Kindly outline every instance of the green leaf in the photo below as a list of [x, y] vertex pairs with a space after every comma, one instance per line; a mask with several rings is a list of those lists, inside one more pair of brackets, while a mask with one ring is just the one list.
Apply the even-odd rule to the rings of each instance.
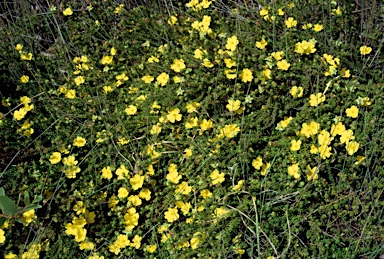
[[4, 188], [1, 187], [0, 190], [0, 196], [5, 196], [5, 192]]
[[4, 196], [0, 196], [0, 206], [2, 209], [4, 214], [12, 216], [17, 214], [17, 206], [14, 201], [9, 198], [10, 197]]
[[38, 197], [37, 195], [34, 199], [32, 203], [36, 203], [40, 202], [43, 198], [40, 194]]
[[23, 224], [26, 224], [26, 222], [20, 218], [16, 218], [16, 221]]
[[7, 219], [3, 217], [0, 217], [0, 228], [1, 228], [3, 224], [4, 224]]
[[27, 207], [30, 203], [30, 197], [28, 191], [25, 191], [24, 194], [24, 202], [26, 206], [27, 204]]
[[28, 206], [29, 207], [25, 209], [25, 212], [35, 209], [38, 209], [42, 207], [38, 204], [31, 204]]

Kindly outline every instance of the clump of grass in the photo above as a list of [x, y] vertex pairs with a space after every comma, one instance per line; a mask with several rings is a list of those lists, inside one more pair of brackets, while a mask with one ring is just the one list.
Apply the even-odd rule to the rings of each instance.
[[[4, 96], [0, 126], [5, 129], [1, 135], [7, 142], [0, 181], [8, 196], [16, 201], [23, 192], [44, 196], [40, 208], [7, 220], [0, 234], [0, 241], [6, 258], [25, 257], [64, 257], [109, 258], [115, 256], [155, 258], [198, 257], [206, 258], [339, 257], [376, 257], [380, 252], [383, 229], [381, 212], [383, 151], [381, 147], [383, 118], [381, 114], [383, 82], [377, 69], [383, 61], [380, 57], [382, 38], [364, 36], [358, 44], [351, 26], [360, 7], [346, 3], [315, 1], [307, 8], [295, 2], [257, 5], [253, 3], [233, 3], [229, 6], [220, 2], [192, 1], [181, 7], [168, 1], [155, 12], [146, 6], [129, 7], [128, 3], [118, 4], [102, 1], [89, 4], [73, 3], [45, 8], [43, 25], [39, 25], [40, 16], [23, 17], [4, 28], [2, 33], [15, 35], [2, 45], [4, 60], [10, 60], [11, 70], [3, 65], [20, 96]], [[44, 47], [39, 37], [21, 37], [21, 23], [29, 36], [40, 31], [49, 34], [50, 44]], [[360, 30], [375, 36], [383, 27], [361, 25]], [[353, 49], [347, 39], [354, 43]]]

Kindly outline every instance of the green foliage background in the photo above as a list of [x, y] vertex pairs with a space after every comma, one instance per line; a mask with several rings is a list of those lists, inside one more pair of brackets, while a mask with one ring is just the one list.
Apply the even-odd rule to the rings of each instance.
[[[119, 235], [126, 235], [131, 242], [136, 235], [142, 238], [139, 249], [129, 245], [121, 249], [119, 255], [125, 258], [287, 258], [377, 258], [384, 253], [383, 204], [383, 156], [384, 122], [383, 118], [384, 62], [382, 51], [384, 28], [384, 6], [378, 1], [327, 1], [313, 0], [303, 6], [300, 1], [244, 2], [214, 2], [208, 7], [197, 11], [172, 1], [141, 3], [125, 1], [71, 1], [31, 7], [27, 2], [2, 6], [0, 57], [1, 98], [4, 104], [0, 109], [1, 164], [0, 185], [8, 196], [22, 208], [26, 206], [20, 197], [27, 192], [34, 197], [42, 196], [41, 206], [30, 224], [16, 221], [20, 215], [10, 218], [3, 227], [5, 240], [0, 246], [4, 256], [13, 253], [21, 258], [40, 244], [39, 257], [64, 258], [75, 256], [81, 258], [114, 258], [110, 248]], [[331, 157], [325, 159], [308, 151], [317, 142], [317, 134], [307, 138], [299, 133], [303, 123], [318, 122], [321, 130], [330, 131], [337, 115], [347, 129], [352, 129], [360, 148], [351, 156], [335, 136], [332, 144]], [[87, 216], [73, 208], [80, 200], [85, 208], [96, 215], [95, 222], [85, 224], [86, 240], [96, 245], [90, 250], [80, 250], [80, 243], [64, 231], [75, 217]], [[135, 175], [145, 176], [143, 187], [151, 191], [151, 199], [136, 207], [122, 197], [114, 210], [108, 206], [121, 187], [127, 188], [131, 195], [139, 195], [129, 180]], [[74, 155], [81, 170], [73, 179], [65, 175], [67, 165], [50, 163], [51, 154], [61, 151], [62, 157]], [[167, 179], [170, 164], [176, 164], [179, 173], [192, 189], [187, 195], [174, 193], [177, 186]], [[14, 117], [22, 96], [31, 97], [34, 108], [20, 121]], [[169, 208], [177, 207], [177, 201], [189, 202], [191, 207], [185, 215], [179, 207], [179, 218], [173, 223], [164, 218]], [[295, 43], [316, 39], [316, 51], [308, 56], [295, 53]], [[125, 230], [124, 216], [133, 206], [139, 215], [138, 225], [131, 231]], [[194, 21], [201, 22], [205, 16], [210, 16], [212, 33], [205, 34], [191, 28]], [[328, 66], [323, 53], [340, 59], [336, 75], [325, 76]], [[288, 70], [279, 69], [270, 53], [283, 51], [283, 57], [291, 64]], [[227, 79], [225, 58], [235, 59], [235, 79]], [[232, 137], [218, 137], [226, 125], [236, 125], [240, 132]], [[193, 52], [200, 48], [208, 51], [204, 55], [214, 66], [206, 68]], [[258, 156], [271, 165], [264, 173], [251, 165]], [[309, 102], [311, 94], [324, 93], [327, 99], [313, 108]], [[236, 35], [239, 42], [232, 54], [226, 51], [227, 39]], [[287, 167], [300, 162], [300, 177], [296, 179], [287, 173]], [[213, 185], [211, 175], [215, 168], [225, 175], [225, 181]], [[123, 164], [130, 172], [126, 179], [118, 180], [114, 172]], [[17, 44], [23, 45], [23, 51], [33, 53], [30, 61], [20, 60], [20, 54], [15, 48]], [[240, 100], [242, 109], [230, 112], [226, 106], [229, 100]], [[318, 168], [318, 179], [313, 181], [306, 176], [307, 166]], [[164, 72], [171, 77], [164, 87], [156, 84], [156, 77]], [[171, 68], [175, 59], [183, 59], [187, 67], [180, 72]], [[180, 109], [181, 120], [172, 123], [167, 116], [175, 108]], [[301, 28], [305, 23], [322, 24], [324, 28], [318, 32]], [[359, 111], [357, 119], [346, 116], [346, 109], [357, 104]], [[292, 86], [303, 86], [302, 98], [294, 98], [290, 92]], [[116, 51], [112, 64], [101, 64], [102, 56], [110, 56], [112, 46]], [[252, 71], [253, 79], [245, 83], [240, 74], [246, 67]], [[24, 136], [22, 126], [26, 120], [35, 131], [31, 136]], [[76, 90], [76, 98], [70, 99], [61, 91], [64, 87]], [[114, 176], [108, 180], [102, 177], [102, 169], [110, 166]], [[78, 135], [86, 139], [86, 145], [80, 148], [72, 144]], [[290, 151], [291, 141], [303, 140], [299, 151]], [[299, 24], [289, 29], [283, 22], [292, 16]], [[293, 117], [286, 128], [278, 131], [277, 124], [289, 117]], [[190, 113], [185, 105], [194, 102], [200, 103], [197, 111]], [[198, 117], [198, 125], [189, 129], [184, 124], [194, 117]], [[129, 79], [117, 86], [115, 78], [124, 72]], [[264, 50], [254, 46], [263, 36], [268, 43]], [[201, 126], [204, 119], [213, 121], [213, 127], [203, 131]], [[360, 46], [372, 46], [372, 53], [360, 55]], [[260, 14], [261, 7], [276, 17], [274, 21]], [[130, 105], [137, 107], [136, 115], [129, 115], [124, 111]], [[160, 134], [151, 134], [152, 127], [159, 122], [162, 128]], [[261, 72], [268, 68], [272, 70], [272, 79], [266, 79]], [[154, 76], [154, 81], [147, 85], [141, 78], [146, 75]], [[152, 146], [161, 154], [158, 159], [147, 149]], [[204, 199], [200, 192], [209, 189], [213, 196]], [[87, 62], [74, 62], [74, 57], [87, 56]], [[66, 17], [62, 12], [70, 6], [74, 13]], [[370, 106], [355, 101], [370, 97]], [[351, 77], [342, 77], [342, 68], [350, 71]], [[86, 64], [91, 69], [82, 69], [76, 74], [79, 64]], [[77, 85], [75, 79], [82, 75], [86, 82]], [[174, 26], [168, 22], [172, 15], [178, 18]], [[30, 78], [26, 84], [19, 80], [24, 74]], [[218, 208], [224, 209], [228, 212], [218, 218]], [[333, 10], [340, 7], [342, 15], [332, 15]], [[148, 251], [148, 245], [157, 245], [153, 254]], [[147, 62], [153, 56], [159, 57], [160, 62]], [[169, 225], [164, 233], [160, 233], [159, 226]], [[173, 76], [183, 77], [182, 82], [175, 83]], [[192, 156], [186, 156], [186, 148], [192, 148]], [[104, 86], [111, 86], [114, 91], [106, 93]], [[147, 169], [151, 164], [155, 172], [152, 176]], [[170, 236], [166, 242], [161, 241], [165, 233]], [[195, 248], [192, 243], [195, 236], [199, 241]], [[358, 164], [357, 155], [366, 158]], [[242, 180], [242, 188], [233, 189]], [[153, 109], [154, 101], [162, 107]], [[285, 15], [278, 15], [278, 9], [282, 9]], [[121, 145], [123, 137], [130, 142]], [[116, 12], [120, 3], [125, 6]]]

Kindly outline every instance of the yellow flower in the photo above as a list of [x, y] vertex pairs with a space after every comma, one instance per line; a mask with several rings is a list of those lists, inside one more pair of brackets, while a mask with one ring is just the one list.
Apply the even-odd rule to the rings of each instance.
[[350, 70], [345, 69], [347, 68], [342, 68], [340, 71], [340, 75], [345, 78], [349, 78], [350, 76]]
[[265, 16], [269, 14], [267, 13], [269, 13], [267, 8], [262, 8], [259, 13], [261, 14], [259, 15]]
[[272, 52], [271, 55], [274, 59], [275, 58], [276, 61], [280, 61], [283, 57], [284, 53], [283, 51], [278, 51], [280, 52]]
[[200, 239], [196, 237], [193, 237], [190, 241], [190, 245], [192, 250], [197, 249], [198, 247], [198, 245], [200, 241]]
[[307, 172], [306, 174], [308, 182], [310, 179], [311, 181], [311, 177], [313, 182], [314, 181], [318, 179], [318, 172], [316, 172], [317, 168], [316, 166], [311, 169], [311, 168], [308, 164], [307, 167]]
[[142, 203], [142, 202], [138, 195], [131, 195], [128, 199], [128, 205], [127, 203], [128, 207], [130, 202], [133, 206], [137, 206], [136, 207], [141, 205]]
[[73, 10], [72, 12], [71, 8], [67, 7], [69, 8], [67, 8], [63, 11], [63, 15], [65, 16], [69, 16], [73, 14]]
[[185, 157], [189, 157], [192, 156], [192, 152], [193, 152], [191, 148], [188, 148], [184, 150], [185, 154]]
[[341, 7], [337, 7], [337, 9], [332, 9], [332, 10], [331, 14], [335, 16], [338, 16], [342, 14], [342, 12], [340, 8]]
[[201, 191], [200, 196], [201, 196], [205, 199], [207, 199], [211, 197], [212, 195], [212, 193], [207, 189], [205, 189]]
[[124, 187], [120, 187], [118, 191], [118, 196], [116, 197], [120, 198], [124, 198], [127, 197], [129, 193], [127, 189]]
[[208, 120], [208, 122], [205, 118], [200, 124], [200, 128], [204, 131], [209, 129], [212, 128], [213, 124], [211, 120]]
[[146, 251], [150, 253], [154, 253], [157, 248], [157, 245], [155, 244], [153, 245], [149, 245], [146, 247]]
[[278, 8], [278, 15], [282, 16], [283, 15], [286, 13], [280, 8], [279, 10]]
[[186, 108], [188, 113], [197, 112], [197, 108], [201, 106], [200, 105], [198, 102], [194, 102], [186, 104]]
[[292, 139], [291, 144], [290, 150], [292, 151], [296, 151], [300, 150], [300, 147], [302, 142], [301, 140], [295, 141], [297, 140], [293, 140]]
[[5, 241], [5, 231], [2, 229], [0, 229], [0, 244], [4, 243]]
[[76, 174], [81, 171], [79, 167], [75, 166], [73, 166], [65, 170], [65, 174], [67, 178], [76, 178]]
[[311, 93], [309, 104], [310, 102], [310, 106], [316, 106], [321, 103], [324, 102], [326, 97], [321, 93], [317, 93], [316, 95], [312, 94]]
[[227, 59], [224, 59], [224, 61], [226, 65], [227, 68], [230, 68], [236, 65], [236, 63], [233, 59], [229, 58], [225, 58]]
[[357, 156], [356, 160], [358, 160], [353, 164], [357, 165], [361, 163], [365, 158], [364, 156]]
[[127, 229], [131, 231], [132, 231], [134, 227], [138, 225], [139, 214], [137, 213], [135, 208], [130, 208], [124, 216], [124, 224], [125, 224]]
[[321, 145], [318, 149], [318, 150], [320, 153], [320, 157], [323, 159], [329, 158], [331, 156], [331, 152], [329, 152], [333, 149], [331, 147], [324, 144], [325, 145]]
[[202, 59], [204, 54], [206, 54], [206, 53], [205, 49], [203, 52], [201, 49], [196, 49], [194, 52], [194, 58], [198, 59]]
[[360, 48], [360, 52], [363, 56], [364, 55], [371, 53], [372, 49], [372, 48], [367, 46], [363, 46], [361, 47]]
[[21, 60], [32, 60], [32, 53], [24, 53], [20, 56]]
[[233, 36], [229, 38], [228, 37], [226, 45], [226, 49], [233, 51], [235, 51], [236, 48], [239, 42], [239, 39], [238, 41], [237, 36]]
[[21, 82], [25, 84], [26, 83], [29, 81], [29, 77], [25, 75], [23, 75], [20, 79]]
[[267, 45], [268, 44], [264, 37], [261, 38], [263, 39], [259, 42], [258, 40], [256, 43], [256, 47], [263, 50]]
[[141, 79], [147, 84], [151, 83], [154, 79], [154, 77], [149, 75], [145, 75], [147, 76], [143, 76]]
[[172, 122], [170, 123], [175, 123], [175, 121], [180, 121], [182, 119], [182, 115], [180, 114], [180, 110], [177, 108], [171, 108], [168, 112], [167, 117], [168, 121]]
[[282, 60], [277, 62], [277, 65], [278, 69], [282, 70], [286, 70], [284, 71], [288, 70], [289, 66], [290, 68], [290, 63], [289, 63], [284, 59]]
[[295, 21], [293, 17], [289, 17], [285, 22], [285, 23], [288, 29], [289, 28], [296, 27], [297, 23], [296, 19]]
[[263, 165], [262, 160], [262, 158], [260, 157], [255, 158], [252, 162], [252, 165], [256, 170], [260, 170], [261, 166]]
[[313, 28], [313, 31], [319, 32], [323, 29], [323, 25], [319, 24], [315, 24]]
[[346, 109], [346, 113], [347, 117], [356, 118], [358, 117], [358, 111], [359, 111], [357, 107], [354, 105], [350, 107], [351, 108]]
[[304, 39], [304, 41], [296, 43], [295, 46], [295, 52], [300, 54], [301, 55], [305, 54], [308, 55], [315, 52], [316, 51], [315, 44], [316, 42], [314, 40], [306, 41]]
[[224, 173], [220, 173], [216, 168], [210, 175], [211, 180], [213, 185], [221, 183], [225, 181], [225, 175]]
[[16, 120], [20, 120], [24, 118], [27, 113], [28, 112], [24, 109], [26, 108], [20, 108], [20, 109], [15, 111], [14, 113], [14, 117]]
[[154, 63], [154, 62], [158, 63], [159, 61], [158, 57], [152, 56], [149, 58], [148, 59], [148, 63]]
[[211, 68], [215, 65], [207, 58], [204, 58], [203, 63], [201, 63], [201, 65], [207, 68]]
[[228, 125], [224, 125], [226, 126], [222, 129], [220, 129], [220, 133], [219, 136], [220, 138], [224, 136], [224, 135], [228, 138], [232, 138], [236, 136], [240, 131], [240, 128], [235, 124], [232, 124]]
[[253, 78], [252, 71], [250, 69], [246, 68], [245, 69], [244, 68], [240, 74], [240, 77], [243, 83], [244, 82], [251, 82]]
[[133, 105], [129, 105], [126, 109], [125, 107], [125, 112], [129, 115], [135, 115], [137, 111], [137, 107]]
[[238, 191], [237, 190], [241, 189], [244, 183], [244, 180], [240, 180], [236, 185], [232, 187], [233, 192], [234, 191]]
[[303, 88], [301, 87], [293, 86], [290, 91], [290, 94], [295, 98], [302, 97], [303, 95]]
[[164, 86], [168, 83], [169, 77], [169, 75], [164, 72], [162, 72], [156, 79], [158, 83], [162, 86]]
[[331, 137], [331, 135], [328, 131], [324, 130], [322, 130], [318, 136], [318, 141], [319, 145], [323, 146], [324, 145], [329, 145], [333, 139], [333, 137]]
[[86, 143], [86, 139], [85, 139], [82, 137], [78, 136], [74, 141], [73, 145], [79, 147], [83, 147]]
[[192, 118], [188, 121], [187, 121], [185, 125], [186, 129], [190, 129], [194, 127], [198, 126], [198, 119], [199, 118], [195, 117], [193, 118]]
[[228, 105], [227, 103], [226, 107], [230, 112], [238, 111], [236, 110], [240, 109], [241, 101], [239, 100], [233, 101], [235, 100], [228, 100]]
[[111, 179], [113, 175], [112, 176], [112, 172], [110, 166], [106, 166], [108, 167], [104, 167], [101, 172], [102, 172], [102, 178], [110, 180], [108, 179]]
[[349, 155], [353, 155], [356, 151], [357, 153], [357, 151], [359, 147], [359, 143], [358, 143], [354, 141], [351, 141], [347, 143], [346, 148], [347, 151]]
[[117, 52], [115, 48], [113, 46], [110, 51], [110, 52], [112, 56], [116, 55]]
[[23, 45], [19, 44], [17, 44], [15, 48], [17, 51], [21, 52], [23, 47]]
[[178, 20], [176, 16], [172, 15], [168, 21], [167, 21], [169, 25], [173, 25], [176, 24], [177, 20]]
[[83, 241], [85, 242], [80, 243], [79, 248], [81, 250], [93, 250], [94, 248], [94, 244], [91, 242], [87, 242]]
[[65, 97], [69, 99], [73, 99], [76, 98], [76, 90], [74, 89], [69, 89], [71, 90], [67, 90], [65, 93]]
[[74, 79], [76, 85], [78, 86], [84, 83], [85, 81], [84, 77], [83, 76], [79, 76]]
[[175, 71], [176, 72], [182, 72], [180, 71], [186, 68], [186, 67], [183, 59], [175, 59], [173, 62], [172, 66], [171, 64], [171, 69]]
[[262, 78], [262, 80], [269, 79], [271, 79], [271, 70], [267, 68], [268, 69], [264, 69], [261, 73], [264, 78]]
[[131, 178], [130, 179], [130, 183], [132, 187], [133, 190], [137, 190], [141, 188], [142, 188], [144, 182], [145, 176], [141, 176], [138, 174], [134, 174], [136, 175]]
[[153, 125], [150, 131], [151, 136], [152, 135], [156, 135], [160, 134], [160, 133], [162, 129], [161, 124], [159, 123], [155, 124], [157, 125]]
[[114, 89], [110, 86], [103, 86], [103, 91], [106, 93], [112, 92], [113, 90]]
[[4, 259], [17, 259], [17, 255], [12, 253], [11, 251], [10, 253], [9, 253], [5, 255], [4, 254]]
[[341, 135], [342, 135], [342, 134], [346, 129], [344, 125], [343, 126], [342, 122], [338, 122], [336, 125], [332, 124], [331, 128], [331, 132], [332, 136]]
[[188, 182], [184, 181], [182, 182], [176, 187], [175, 192], [177, 194], [182, 194], [187, 195], [192, 191], [192, 187], [188, 185]]
[[226, 70], [225, 68], [224, 73], [228, 79], [235, 79], [236, 77], [236, 69], [231, 69], [233, 70], [227, 69]]
[[129, 79], [128, 75], [127, 77], [124, 70], [121, 74], [116, 76], [116, 80], [121, 81], [127, 81]]
[[168, 168], [168, 172], [170, 172], [166, 175], [166, 179], [171, 182], [175, 184], [178, 184], [182, 176], [180, 175], [178, 175], [177, 169], [177, 165], [175, 164], [170, 164], [170, 166]]
[[22, 218], [21, 219], [26, 222], [27, 225], [32, 222], [35, 217], [35, 210], [33, 209], [34, 210], [30, 210], [26, 212], [25, 211], [22, 215]]
[[53, 152], [49, 159], [51, 164], [56, 164], [60, 162], [61, 160], [61, 153], [59, 152]]
[[294, 164], [288, 167], [288, 174], [292, 176], [296, 179], [300, 178], [300, 174], [298, 173], [299, 169], [299, 163], [295, 163], [297, 164]]
[[263, 164], [261, 167], [261, 172], [260, 172], [262, 176], [265, 176], [267, 172], [270, 167], [270, 163], [268, 162], [267, 164]]
[[141, 199], [145, 199], [145, 200], [149, 201], [151, 197], [151, 191], [148, 189], [142, 189], [139, 194], [139, 196]]
[[169, 208], [167, 209], [169, 210], [164, 213], [165, 217], [166, 220], [170, 223], [174, 222], [175, 221], [179, 218], [179, 214], [178, 213], [177, 208]]
[[306, 30], [312, 28], [313, 25], [311, 23], [307, 23], [303, 25], [302, 28], [302, 29]]
[[113, 56], [103, 56], [103, 58], [101, 60], [101, 64], [106, 65], [111, 64], [113, 60]]
[[353, 132], [350, 128], [349, 130], [345, 130], [344, 133], [343, 131], [340, 137], [340, 143], [344, 143], [348, 144], [350, 140], [352, 140], [356, 138], [353, 136]]

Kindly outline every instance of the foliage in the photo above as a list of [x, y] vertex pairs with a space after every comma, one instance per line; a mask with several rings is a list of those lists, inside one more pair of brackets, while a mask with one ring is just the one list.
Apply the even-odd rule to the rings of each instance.
[[[222, 2], [194, 1], [178, 6], [170, 1], [155, 7], [98, 1], [86, 4], [75, 1], [55, 6], [40, 6], [40, 13], [22, 16], [2, 27], [1, 60], [1, 70], [8, 75], [2, 78], [5, 87], [1, 89], [2, 105], [0, 117], [1, 137], [5, 143], [1, 157], [0, 207], [9, 218], [0, 230], [0, 244], [6, 258], [27, 258], [51, 257], [110, 258], [117, 255], [135, 258], [273, 258], [340, 258], [376, 258], [382, 253], [383, 227], [383, 153], [384, 119], [380, 111], [383, 106], [383, 60], [381, 55], [383, 30], [381, 6], [375, 3], [361, 5], [347, 1], [313, 1], [307, 6], [295, 1], [287, 3], [271, 2], [258, 6], [254, 2], [226, 5]], [[42, 206], [24, 199], [26, 207], [18, 207], [14, 201], [23, 193], [42, 197]], [[35, 208], [36, 213], [25, 214]]]

